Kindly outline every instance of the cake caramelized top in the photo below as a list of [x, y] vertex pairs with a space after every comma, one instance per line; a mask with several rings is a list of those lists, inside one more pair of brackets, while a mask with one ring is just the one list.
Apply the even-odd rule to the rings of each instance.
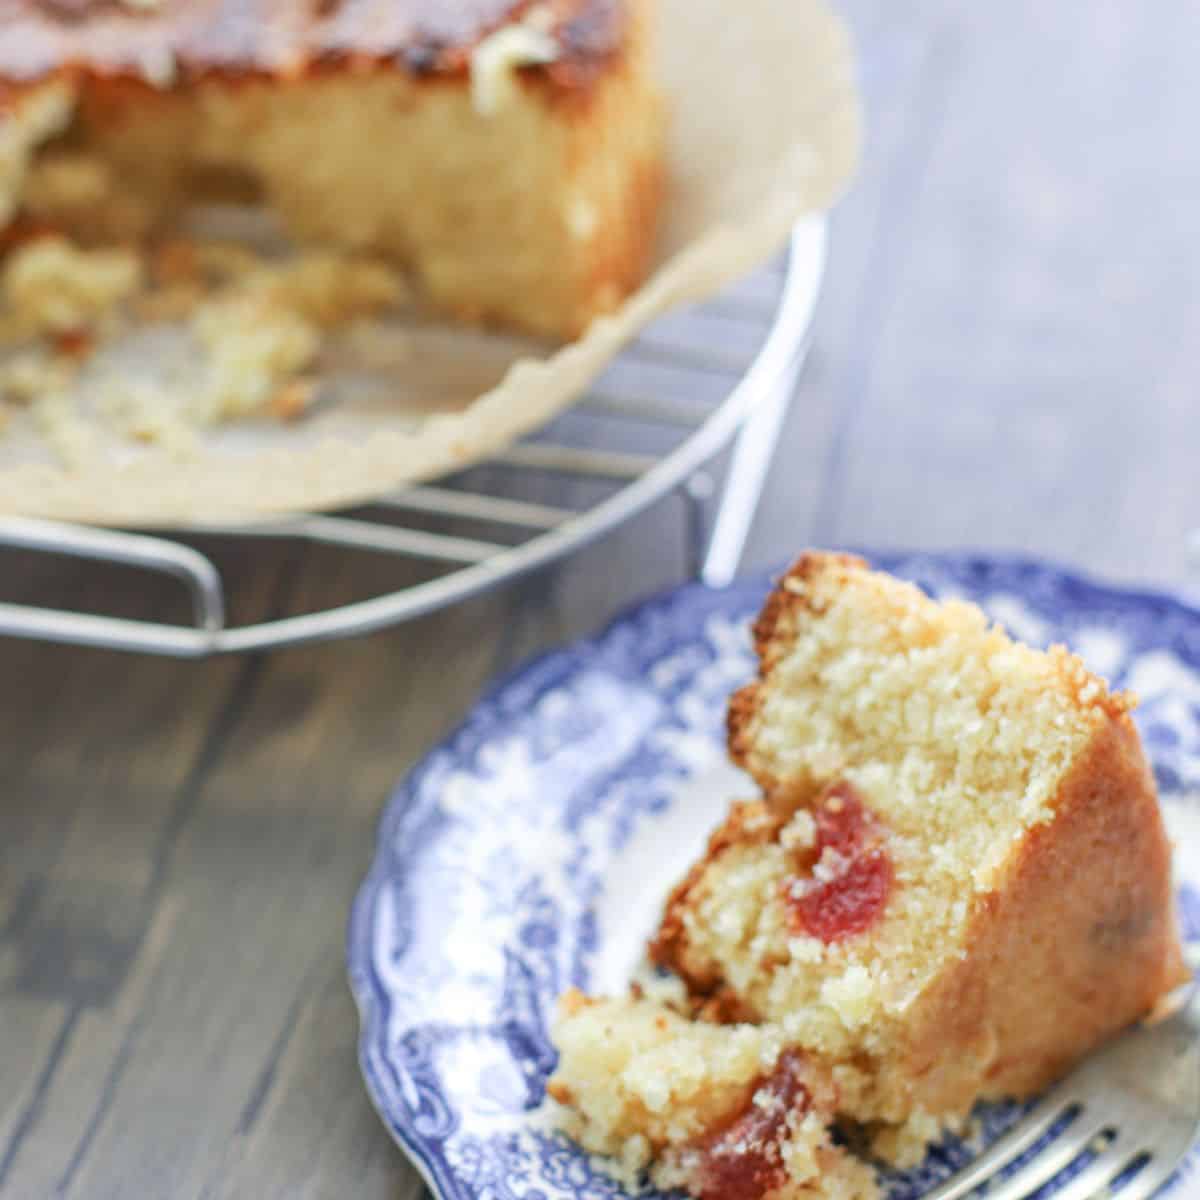
[[[732, 697], [728, 714], [730, 752], [770, 795], [779, 788], [817, 791], [857, 755], [886, 761], [913, 757], [942, 763], [963, 782], [986, 788], [997, 781], [982, 776], [1021, 768], [1026, 803], [1045, 799], [1045, 787], [1055, 781], [1050, 759], [1062, 765], [1070, 755], [1053, 753], [1052, 743], [1078, 742], [1105, 721], [1122, 719], [1135, 702], [1131, 695], [1113, 692], [1075, 656], [1059, 645], [1042, 652], [1014, 641], [975, 605], [955, 600], [937, 604], [912, 584], [869, 570], [865, 561], [849, 555], [812, 552], [804, 554], [778, 582], [753, 629], [760, 677]], [[1046, 761], [1033, 765], [1031, 751], [1047, 749]]]
[[623, 44], [627, 6], [620, 0], [0, 0], [0, 80], [10, 85], [26, 83], [65, 69], [99, 76], [138, 76], [159, 84], [211, 74], [296, 76], [327, 66], [394, 64], [421, 76], [457, 75], [466, 71], [472, 51], [485, 39], [509, 26], [524, 28], [554, 46], [553, 60], [544, 64], [546, 75], [563, 87], [583, 86]]

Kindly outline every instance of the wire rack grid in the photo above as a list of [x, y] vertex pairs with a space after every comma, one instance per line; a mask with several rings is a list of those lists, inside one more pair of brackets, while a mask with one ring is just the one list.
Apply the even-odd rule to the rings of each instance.
[[[715, 587], [731, 579], [738, 567], [784, 415], [807, 351], [808, 335], [824, 268], [826, 237], [824, 221], [812, 218], [795, 228], [786, 257], [724, 294], [652, 324], [574, 408], [571, 415], [488, 461], [486, 490], [478, 485], [479, 469], [378, 499], [366, 513], [305, 514], [248, 526], [190, 526], [166, 536], [16, 518], [0, 519], [0, 549], [30, 550], [130, 566], [177, 577], [191, 596], [192, 625], [172, 624], [32, 604], [0, 602], [0, 635], [188, 658], [262, 650], [373, 632], [451, 604], [564, 557], [619, 526], [675, 490], [688, 500], [688, 557], [696, 576]], [[181, 539], [197, 535], [234, 539], [285, 539], [422, 560], [436, 573], [400, 589], [328, 609], [238, 626], [226, 621], [226, 584], [213, 559]], [[547, 503], [521, 495], [519, 482], [537, 476], [558, 477], [595, 497], [585, 504]], [[720, 487], [705, 468], [733, 443]], [[493, 537], [466, 536], [454, 523], [495, 530]], [[441, 529], [421, 528], [431, 520], [441, 522]]]

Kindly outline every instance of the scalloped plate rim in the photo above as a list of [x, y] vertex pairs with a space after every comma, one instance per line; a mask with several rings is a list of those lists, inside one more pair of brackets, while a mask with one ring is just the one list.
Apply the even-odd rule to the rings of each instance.
[[[596, 633], [536, 654], [502, 673], [483, 689], [465, 716], [435, 742], [392, 788], [381, 810], [370, 865], [356, 893], [347, 919], [345, 956], [349, 987], [358, 1016], [357, 1058], [371, 1104], [386, 1129], [433, 1196], [441, 1200], [460, 1200], [454, 1179], [443, 1180], [421, 1139], [387, 1111], [371, 1054], [379, 1008], [371, 974], [360, 966], [371, 926], [370, 915], [380, 889], [388, 878], [390, 832], [400, 821], [433, 757], [466, 737], [509, 691], [537, 676], [565, 670], [601, 648], [615, 632], [650, 612], [699, 596], [715, 606], [730, 598], [764, 596], [774, 581], [786, 568], [786, 564], [745, 573], [726, 586], [713, 588], [696, 579], [670, 585], [622, 606]], [[1105, 580], [1101, 575], [1045, 557], [1026, 553], [961, 550], [875, 550], [852, 546], [840, 550], [863, 557], [874, 568], [891, 571], [903, 564], [911, 568], [923, 562], [960, 571], [1008, 570], [1047, 577], [1097, 598], [1139, 603], [1176, 611], [1200, 624], [1200, 605], [1166, 587], [1129, 585]]]

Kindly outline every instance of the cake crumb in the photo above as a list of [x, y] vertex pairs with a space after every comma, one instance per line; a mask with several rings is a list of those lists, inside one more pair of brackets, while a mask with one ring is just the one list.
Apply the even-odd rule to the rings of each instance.
[[197, 391], [193, 413], [204, 425], [260, 412], [294, 374], [312, 365], [321, 343], [317, 327], [294, 312], [265, 304], [261, 298], [250, 295], [237, 295], [230, 298], [210, 301], [199, 306], [191, 323], [191, 332], [205, 351], [209, 368], [206, 381]]
[[786, 851], [795, 852], [810, 849], [816, 844], [817, 832], [816, 823], [811, 813], [805, 809], [799, 809], [780, 833], [779, 842]]
[[78, 364], [69, 357], [52, 355], [39, 348], [18, 353], [0, 365], [0, 394], [4, 399], [17, 404], [27, 406], [41, 396], [63, 393], [72, 385], [78, 370]]
[[78, 419], [76, 407], [72, 398], [62, 393], [45, 393], [37, 397], [29, 407], [37, 427], [67, 470], [80, 470], [95, 457], [96, 432]]
[[317, 382], [310, 378], [297, 378], [282, 386], [271, 399], [268, 409], [272, 415], [284, 421], [295, 421], [305, 414], [312, 406], [317, 393]]
[[281, 264], [260, 264], [242, 275], [239, 286], [248, 294], [257, 296], [274, 309], [285, 309], [327, 330], [396, 307], [410, 298], [401, 272], [381, 260], [365, 256], [351, 256], [331, 251], [312, 251], [299, 254]]
[[79, 249], [64, 237], [52, 236], [38, 239], [16, 250], [5, 262], [0, 277], [0, 289], [11, 312], [35, 334], [62, 334], [89, 327], [110, 315], [141, 286], [143, 266], [135, 253], [124, 249]]

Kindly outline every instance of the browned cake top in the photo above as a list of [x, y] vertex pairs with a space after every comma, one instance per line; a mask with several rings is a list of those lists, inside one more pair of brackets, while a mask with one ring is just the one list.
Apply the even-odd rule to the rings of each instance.
[[464, 70], [471, 50], [481, 39], [536, 7], [545, 10], [543, 29], [560, 45], [559, 58], [546, 69], [561, 85], [579, 85], [620, 46], [624, 30], [625, 0], [0, 0], [0, 81], [11, 84], [33, 80], [65, 67], [103, 75], [137, 74], [161, 79], [166, 64], [173, 79], [212, 73], [292, 74], [354, 60], [393, 61], [420, 75], [450, 74]]

